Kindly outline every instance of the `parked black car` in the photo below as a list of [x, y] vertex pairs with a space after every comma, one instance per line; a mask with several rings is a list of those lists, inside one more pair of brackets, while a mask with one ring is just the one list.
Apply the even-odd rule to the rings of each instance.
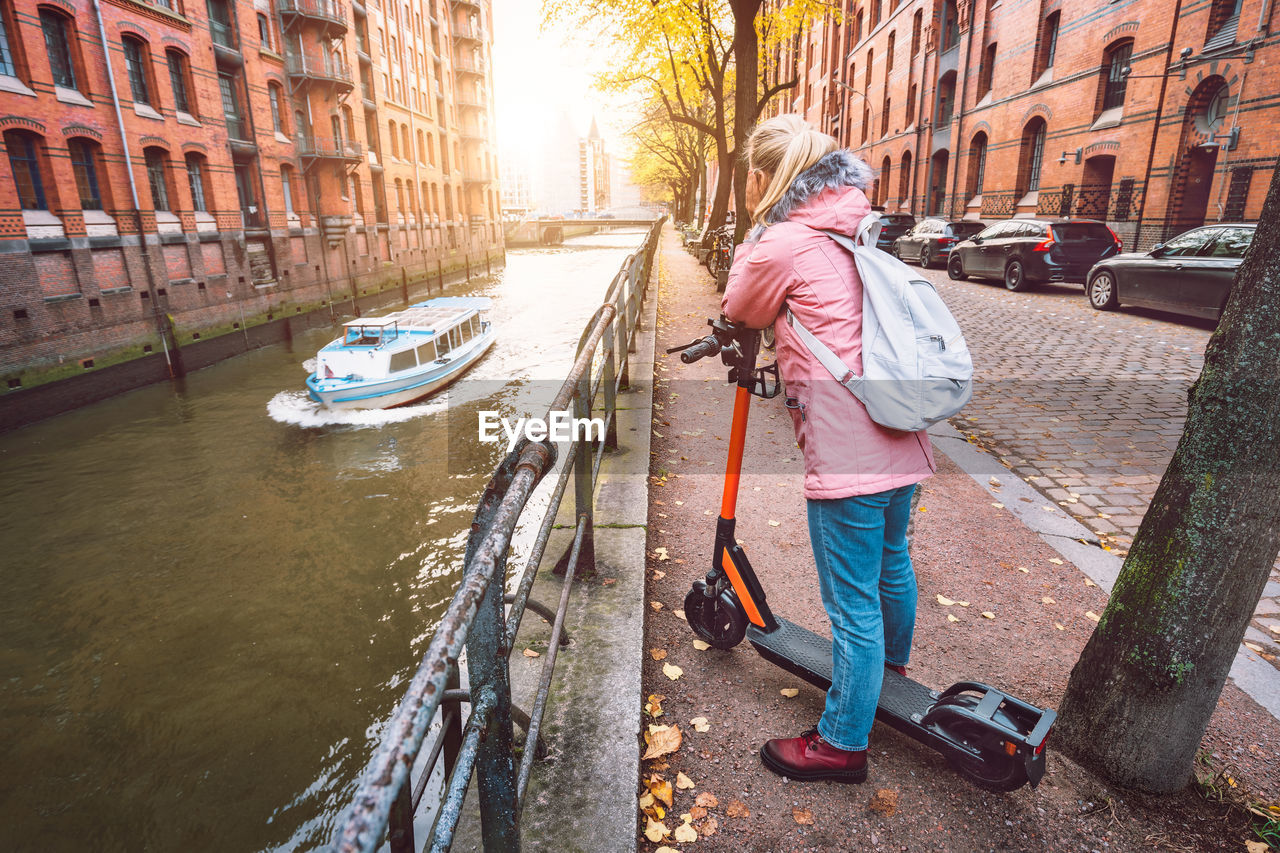
[[917, 261], [922, 268], [930, 268], [936, 261], [945, 264], [951, 250], [959, 241], [975, 235], [987, 227], [985, 222], [960, 220], [950, 221], [931, 217], [918, 223], [893, 244], [893, 253], [900, 259]]
[[1085, 292], [1092, 306], [1100, 310], [1111, 310], [1121, 304], [1150, 307], [1214, 320], [1220, 316], [1238, 267], [1253, 238], [1256, 225], [1231, 223], [1196, 228], [1179, 235], [1145, 253], [1125, 253], [1098, 263], [1089, 272]]
[[1084, 281], [1093, 264], [1121, 252], [1122, 242], [1105, 223], [1086, 219], [1012, 219], [994, 224], [977, 234], [955, 245], [948, 258], [948, 274], [953, 279], [961, 280], [970, 276], [1002, 280], [1010, 291], [1022, 291], [1031, 283], [1041, 281]]
[[880, 213], [880, 223], [882, 228], [875, 247], [891, 253], [895, 241], [915, 225], [916, 221], [914, 216], [908, 213]]

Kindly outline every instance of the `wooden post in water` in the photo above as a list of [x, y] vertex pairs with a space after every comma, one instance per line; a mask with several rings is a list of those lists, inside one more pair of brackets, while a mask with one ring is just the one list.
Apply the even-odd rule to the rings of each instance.
[[402, 281], [402, 289], [404, 302], [407, 308], [410, 300], [407, 273], [407, 269], [403, 266], [401, 267]]

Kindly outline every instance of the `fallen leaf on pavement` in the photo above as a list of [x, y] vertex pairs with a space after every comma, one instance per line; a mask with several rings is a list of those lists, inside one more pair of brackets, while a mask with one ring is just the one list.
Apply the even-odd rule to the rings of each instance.
[[651, 608], [656, 612], [661, 610], [664, 606], [662, 602], [658, 601], [650, 601], [649, 603]]
[[[715, 808], [719, 804], [718, 800], [714, 794], [708, 791], [704, 791], [697, 795], [695, 800], [695, 804], [704, 808], [709, 809]], [[733, 804], [734, 801], [729, 804], [731, 808]]]
[[954, 603], [962, 607], [969, 607], [971, 602], [966, 601], [958, 600]]
[[1048, 562], [1058, 565], [1064, 565], [1064, 561], [1062, 559], [1054, 557], [1056, 558], [1049, 558]]
[[1042, 603], [1047, 605], [1056, 603], [1052, 597], [1046, 596], [1041, 599]]
[[665, 561], [669, 559], [668, 550], [664, 547], [656, 547], [654, 550], [654, 554], [659, 561]]
[[667, 656], [667, 651], [663, 649], [655, 648], [650, 650], [650, 654], [653, 660], [657, 661], [665, 659]]
[[678, 726], [652, 726], [645, 737], [648, 748], [642, 759], [647, 760], [659, 757], [676, 751], [681, 747], [682, 735]]
[[1091, 587], [1095, 587], [1098, 585], [1089, 578], [1087, 576], [1084, 580], [1086, 586]]
[[664, 663], [663, 670], [663, 674], [672, 681], [679, 679], [683, 674], [683, 670], [679, 667], [669, 663]]
[[768, 525], [772, 527], [780, 527], [780, 522], [775, 520], [769, 520]]
[[1058, 630], [1065, 630], [1065, 626], [1060, 623], [1055, 622], [1055, 628]]
[[793, 807], [792, 811], [793, 819], [797, 824], [806, 825], [813, 825], [814, 819], [811, 811], [806, 808]]
[[1263, 651], [1263, 647], [1251, 642], [1245, 642], [1244, 644], [1246, 648], [1259, 653]]
[[669, 829], [662, 823], [649, 817], [644, 834], [647, 839], [652, 842], [657, 842], [662, 840], [667, 836], [671, 834]]
[[678, 772], [676, 780], [676, 788], [684, 790], [695, 787], [695, 783], [686, 775], [682, 772]]
[[678, 500], [674, 503], [678, 506], [683, 506], [684, 502], [679, 500]]
[[1266, 842], [1258, 841], [1245, 841], [1245, 844], [1247, 853], [1267, 853], [1268, 849], [1268, 845]]
[[693, 645], [698, 651], [710, 649], [710, 644], [700, 639], [693, 639]]
[[892, 816], [897, 810], [899, 798], [897, 791], [889, 789], [877, 789], [869, 803], [869, 810], [882, 814], [886, 817]]
[[616, 583], [617, 579], [613, 578], [606, 577], [601, 580], [602, 585], [611, 585]]
[[995, 619], [995, 613], [990, 611], [985, 611], [981, 613], [982, 617], [989, 619]]
[[708, 837], [715, 834], [718, 829], [718, 822], [714, 817], [706, 819], [698, 828], [703, 837]]
[[645, 783], [656, 800], [662, 802], [669, 808], [673, 805], [673, 789], [672, 784], [663, 777], [653, 773]]
[[991, 505], [996, 508], [1003, 508], [1006, 506], [1002, 503], [996, 502], [993, 502]]
[[947, 622], [958, 622], [960, 621], [957, 617], [952, 614], [947, 614]]
[[694, 727], [695, 731], [700, 733], [709, 731], [710, 727], [706, 717], [699, 716], [690, 720], [690, 722]]
[[655, 853], [679, 853], [679, 851], [674, 848], [664, 845], [659, 847], [655, 851]]
[[730, 817], [737, 818], [746, 817], [750, 816], [750, 812], [742, 801], [734, 799], [728, 802], [726, 809], [726, 815]]
[[779, 691], [781, 695], [787, 698], [792, 698], [799, 694], [798, 688], [784, 688]]
[[660, 580], [664, 578], [666, 573], [663, 571], [654, 569], [652, 573], [653, 580]]
[[691, 819], [698, 820], [706, 817], [708, 813], [706, 808], [695, 805], [690, 810]]
[[1029, 569], [1025, 567], [1021, 566], [1020, 565], [1017, 569], [1017, 570], [1023, 573], [1029, 573]]
[[1087, 611], [1085, 615], [1089, 619], [1094, 622], [1100, 622], [1100, 616], [1092, 611]]
[[687, 618], [684, 609], [677, 609], [672, 611], [674, 615], [678, 618], [687, 622]]
[[1275, 634], [1280, 635], [1280, 626], [1272, 625], [1274, 626], [1269, 626], [1269, 630]]
[[937, 594], [936, 598], [939, 604], [943, 606], [950, 606], [955, 604], [955, 601], [940, 594]]
[[523, 656], [530, 658], [535, 658], [540, 656], [540, 653], [526, 647], [523, 651]]
[[676, 841], [684, 843], [696, 842], [698, 838], [697, 832], [690, 823], [684, 823], [676, 829], [673, 836]]

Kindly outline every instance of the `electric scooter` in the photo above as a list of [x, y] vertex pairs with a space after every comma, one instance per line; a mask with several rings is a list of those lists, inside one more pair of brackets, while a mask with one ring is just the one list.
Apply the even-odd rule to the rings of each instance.
[[[830, 688], [832, 676], [832, 641], [773, 614], [767, 604], [765, 593], [744, 551], [735, 538], [735, 514], [751, 396], [772, 399], [782, 390], [776, 361], [757, 368], [760, 333], [730, 322], [723, 318], [708, 322], [713, 332], [693, 343], [669, 349], [688, 364], [719, 353], [736, 391], [720, 517], [717, 523], [712, 565], [704, 580], [695, 581], [683, 604], [687, 620], [698, 636], [717, 649], [732, 649], [746, 636], [762, 657], [825, 691]], [[1045, 774], [1045, 740], [1057, 716], [1054, 710], [1039, 708], [990, 686], [965, 680], [937, 692], [886, 667], [876, 719], [940, 752], [957, 772], [982, 789], [1000, 792], [1012, 791], [1029, 782], [1034, 788]]]

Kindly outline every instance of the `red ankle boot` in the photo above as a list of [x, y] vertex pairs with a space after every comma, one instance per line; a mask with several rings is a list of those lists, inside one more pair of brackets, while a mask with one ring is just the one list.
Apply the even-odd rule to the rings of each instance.
[[865, 750], [849, 751], [836, 748], [824, 740], [815, 728], [805, 732], [799, 737], [787, 739], [774, 739], [767, 741], [760, 751], [762, 763], [769, 769], [777, 774], [801, 781], [828, 780], [844, 783], [863, 783], [867, 777], [867, 759]]

